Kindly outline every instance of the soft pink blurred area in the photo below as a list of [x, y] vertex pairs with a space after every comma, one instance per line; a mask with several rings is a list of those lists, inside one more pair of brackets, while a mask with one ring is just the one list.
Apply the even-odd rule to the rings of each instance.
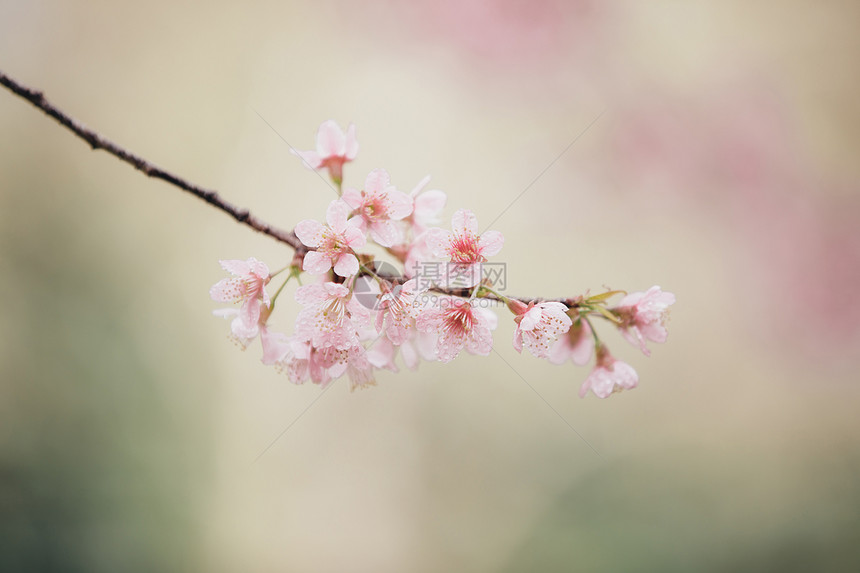
[[725, 230], [732, 235], [733, 258], [738, 278], [733, 290], [748, 292], [741, 304], [747, 307], [753, 327], [778, 340], [777, 353], [790, 348], [813, 359], [825, 354], [837, 359], [860, 343], [860, 301], [849, 292], [860, 278], [860, 198], [854, 182], [847, 193], [840, 190], [839, 176], [818, 170], [802, 145], [796, 110], [786, 109], [785, 98], [755, 79], [724, 86], [712, 86], [693, 101], [666, 94], [659, 101], [637, 102], [618, 120], [610, 155], [634, 203], [643, 195], [660, 203], [682, 200], [681, 208], [694, 217], [718, 217]]
[[[287, 229], [303, 219], [323, 219], [333, 191], [289, 151], [311, 149], [320, 122], [355, 123], [360, 152], [344, 169], [344, 185], [358, 187], [373, 168], [384, 168], [405, 193], [430, 173], [429, 187], [448, 193], [444, 222], [459, 208], [472, 209], [483, 226], [503, 232], [508, 293], [556, 297], [613, 288], [642, 292], [655, 284], [676, 295], [666, 344], [650, 344], [650, 359], [605, 326], [599, 332], [615, 356], [637, 369], [640, 387], [603, 400], [576, 397], [589, 368], [553, 365], [512, 350], [513, 318], [501, 309], [494, 354], [379, 375], [377, 388], [350, 394], [345, 384], [296, 386], [260, 362], [258, 345], [241, 352], [228, 341], [229, 324], [213, 316], [207, 289], [223, 277], [217, 260], [258, 258], [276, 269], [290, 263], [289, 249], [236, 224], [221, 213], [88, 147], [6, 89], [0, 93], [0, 291], [6, 303], [0, 329], [0, 566], [3, 571], [691, 571], [712, 570], [849, 571], [858, 570], [860, 311], [856, 289], [860, 267], [860, 89], [856, 3], [559, 1], [180, 2], [0, 1], [0, 68], [118, 143]], [[289, 331], [297, 311], [291, 285], [280, 300], [271, 328]]]
[[[462, 55], [474, 59], [478, 65], [485, 64], [500, 68], [552, 66], [563, 60], [578, 48], [588, 44], [601, 26], [597, 3], [590, 0], [532, 0], [477, 0], [470, 2], [460, 2], [453, 0], [411, 2], [407, 3], [388, 0], [379, 2], [375, 5], [376, 14], [385, 13], [389, 21], [402, 21], [407, 25], [406, 34], [419, 41], [429, 44], [446, 44]], [[368, 13], [366, 4], [359, 12]]]

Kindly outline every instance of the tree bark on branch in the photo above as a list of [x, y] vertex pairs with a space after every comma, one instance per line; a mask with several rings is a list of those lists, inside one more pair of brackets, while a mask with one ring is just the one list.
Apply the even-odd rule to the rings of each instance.
[[[49, 102], [42, 92], [25, 86], [11, 78], [0, 70], [0, 83], [15, 94], [29, 102], [89, 144], [93, 150], [103, 150], [152, 178], [159, 179], [183, 190], [201, 199], [216, 208], [226, 213], [238, 222], [290, 246], [296, 251], [296, 260], [301, 259], [310, 249], [299, 240], [294, 231], [287, 231], [274, 227], [251, 213], [248, 209], [237, 206], [222, 198], [216, 191], [203, 188], [169, 172], [100, 135]], [[555, 299], [509, 297], [528, 303], [552, 300], [564, 303], [570, 307], [579, 306], [583, 297]], [[461, 297], [469, 297], [469, 289], [450, 289], [434, 288], [435, 292]], [[487, 292], [482, 298], [504, 302], [501, 298]], [[386, 277], [381, 278], [401, 283], [405, 280], [401, 277]]]

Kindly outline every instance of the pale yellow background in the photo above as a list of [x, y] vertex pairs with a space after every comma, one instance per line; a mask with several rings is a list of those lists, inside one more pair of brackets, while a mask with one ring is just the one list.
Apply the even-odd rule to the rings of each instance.
[[[325, 119], [357, 123], [360, 157], [346, 169], [346, 184], [360, 185], [370, 168], [386, 167], [398, 187], [408, 191], [425, 174], [450, 197], [445, 217], [465, 206], [488, 224], [598, 115], [602, 117], [492, 225], [504, 233], [509, 292], [557, 297], [610, 287], [641, 291], [656, 283], [677, 294], [668, 340], [648, 360], [607, 328], [602, 331], [613, 352], [639, 370], [640, 388], [602, 401], [576, 397], [588, 369], [553, 366], [511, 349], [512, 322], [504, 312], [494, 339], [500, 356], [463, 356], [451, 365], [423, 364], [418, 372], [380, 373], [376, 389], [350, 394], [342, 381], [324, 395], [255, 463], [258, 454], [321, 395], [317, 386], [297, 387], [260, 362], [258, 345], [242, 353], [227, 340], [228, 325], [213, 316], [207, 288], [222, 277], [217, 259], [259, 257], [275, 268], [290, 262], [290, 251], [168, 185], [147, 179], [103, 152], [96, 153], [21, 99], [0, 89], [0, 438], [0, 569], [7, 571], [551, 571], [852, 570], [860, 563], [857, 346], [849, 342], [829, 353], [806, 352], [766, 327], [771, 317], [757, 306], [768, 297], [742, 269], [767, 263], [744, 258], [746, 246], [709, 198], [684, 200], [684, 189], [652, 202], [606, 158], [621, 106], [661, 93], [694, 100], [733, 82], [765, 77], [789, 107], [793, 130], [811, 167], [823, 177], [852, 182], [838, 199], [856, 208], [858, 105], [856, 6], [849, 2], [612, 2], [598, 5], [599, 19], [561, 19], [562, 51], [525, 56], [519, 63], [477, 52], [457, 37], [420, 29], [424, 17], [403, 3], [1, 1], [0, 70], [43, 91], [58, 106], [111, 139], [285, 228], [322, 215], [333, 194], [258, 116], [298, 149], [311, 149], [316, 128]], [[273, 321], [287, 331], [295, 309], [284, 302]], [[601, 454], [596, 455], [520, 376]]]

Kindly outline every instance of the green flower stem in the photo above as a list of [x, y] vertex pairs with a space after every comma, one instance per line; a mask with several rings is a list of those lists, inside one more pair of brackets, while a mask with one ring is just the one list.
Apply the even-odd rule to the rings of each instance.
[[595, 343], [595, 349], [599, 348], [602, 344], [592, 323], [587, 314], [580, 314], [581, 318], [585, 320], [589, 324]]
[[278, 297], [286, 285], [290, 280], [294, 276], [298, 276], [291, 272], [277, 290], [270, 300], [270, 312], [274, 310], [276, 301]]
[[480, 290], [479, 294], [483, 294], [483, 290], [497, 297], [506, 304], [508, 303], [510, 299], [492, 289], [492, 288], [486, 286], [482, 286], [478, 285], [480, 286]]

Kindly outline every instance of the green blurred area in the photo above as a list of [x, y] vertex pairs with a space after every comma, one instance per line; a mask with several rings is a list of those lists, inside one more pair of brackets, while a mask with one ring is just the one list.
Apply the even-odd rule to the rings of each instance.
[[[566, 58], [516, 69], [481, 65], [449, 38], [420, 39], [387, 3], [261, 3], [254, 8], [217, 1], [204, 10], [193, 3], [0, 2], [0, 70], [41, 89], [59, 106], [110, 138], [287, 229], [303, 218], [321, 218], [332, 192], [296, 161], [258, 112], [294, 147], [307, 149], [321, 120], [356, 121], [362, 151], [346, 173], [347, 184], [359, 185], [370, 168], [387, 167], [398, 187], [407, 191], [428, 172], [449, 197], [446, 218], [458, 207], [472, 208], [488, 224], [529, 184], [528, 193], [492, 225], [506, 234], [509, 292], [554, 296], [610, 286], [642, 291], [655, 282], [678, 295], [667, 342], [646, 359], [612, 332], [603, 334], [614, 354], [636, 366], [642, 387], [604, 401], [576, 398], [587, 369], [552, 366], [510, 349], [511, 325], [502, 309], [495, 355], [379, 376], [376, 389], [350, 394], [341, 383], [321, 397], [316, 386], [296, 387], [260, 362], [258, 345], [240, 353], [227, 339], [228, 324], [213, 316], [207, 288], [222, 277], [217, 259], [257, 257], [279, 269], [292, 253], [167, 185], [147, 179], [103, 153], [94, 153], [27, 103], [0, 91], [0, 294], [5, 302], [0, 335], [0, 571], [708, 571], [712, 570], [849, 571], [860, 567], [858, 369], [852, 353], [826, 362], [768, 339], [732, 265], [747, 249], [712, 204], [633, 203], [612, 177], [589, 171], [590, 161], [606, 150], [601, 124], [535, 180], [581, 128], [612, 104], [605, 71]], [[642, 8], [620, 1], [605, 16], [624, 32], [609, 55], [642, 84], [663, 82], [682, 94], [700, 91], [710, 70], [730, 69], [748, 54], [779, 55], [800, 27], [834, 54], [855, 46], [842, 24], [853, 12], [848, 4], [822, 11], [792, 3], [794, 15], [778, 21], [740, 4]], [[774, 67], [808, 138], [811, 155], [824, 154], [826, 167], [851, 179], [857, 142], [828, 120], [826, 101], [851, 112], [858, 85], [810, 59], [778, 58]], [[288, 332], [295, 310], [279, 301], [275, 326]], [[734, 24], [756, 32], [738, 44], [724, 41]]]
[[858, 470], [857, 451], [845, 447], [828, 452], [799, 450], [779, 454], [799, 459], [790, 472], [775, 472], [772, 463], [779, 456], [729, 459], [719, 451], [692, 447], [671, 449], [647, 457], [633, 456], [609, 464], [575, 482], [560, 494], [514, 553], [505, 571], [620, 571], [850, 571], [860, 560], [856, 534], [860, 528], [860, 488], [852, 477]]
[[0, 571], [178, 571], [197, 570], [197, 549], [200, 542], [200, 491], [211, 471], [211, 440], [207, 423], [206, 364], [193, 374], [179, 370], [178, 351], [153, 341], [164, 331], [177, 332], [183, 322], [182, 314], [139, 321], [134, 266], [117, 241], [103, 240], [110, 231], [96, 219], [104, 213], [86, 199], [63, 197], [85, 184], [77, 178], [46, 172], [35, 151], [13, 159], [4, 153], [4, 198], [2, 247], [3, 293], [8, 303], [3, 319], [2, 404], [3, 433], [0, 439], [0, 529]]

